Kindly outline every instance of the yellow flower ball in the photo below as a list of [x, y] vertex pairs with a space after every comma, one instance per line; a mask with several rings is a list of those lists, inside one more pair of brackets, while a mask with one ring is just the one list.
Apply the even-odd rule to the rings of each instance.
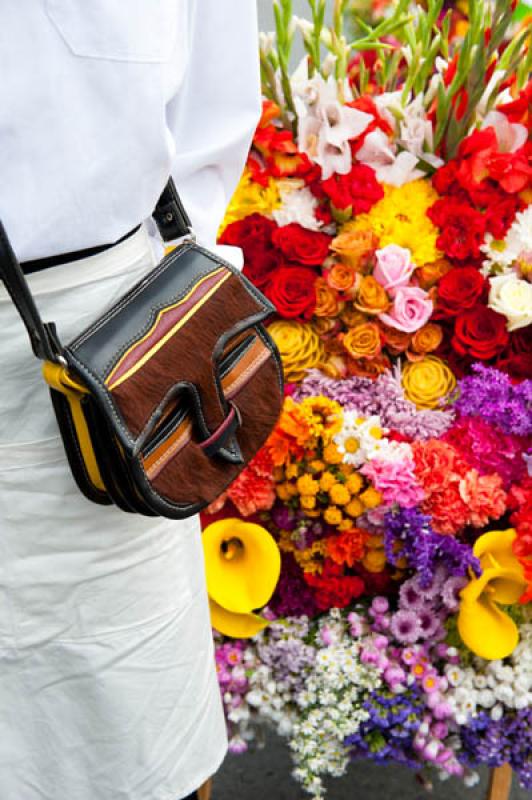
[[440, 400], [450, 393], [456, 386], [456, 379], [449, 367], [438, 357], [431, 355], [427, 355], [422, 360], [409, 363], [403, 368], [402, 381], [405, 397], [416, 404], [417, 408], [436, 408], [439, 404]]
[[342, 463], [343, 457], [339, 451], [335, 444], [331, 442], [324, 448], [323, 452], [323, 456], [325, 463], [333, 465]]
[[369, 536], [366, 540], [366, 547], [369, 549], [384, 549], [384, 544], [383, 537], [378, 534], [374, 534]]
[[320, 472], [325, 469], [325, 464], [322, 460], [318, 459], [315, 459], [310, 462], [310, 467], [317, 472]]
[[294, 463], [291, 463], [286, 466], [285, 473], [287, 479], [291, 479], [297, 477], [299, 473], [299, 469], [298, 465]]
[[329, 524], [335, 526], [340, 524], [343, 520], [343, 516], [341, 510], [333, 506], [329, 506], [325, 511], [323, 516], [325, 521]]
[[327, 492], [335, 485], [337, 481], [335, 477], [328, 471], [323, 473], [319, 481], [320, 489]]
[[359, 499], [355, 497], [345, 506], [345, 510], [349, 516], [355, 518], [361, 515], [365, 510], [363, 503]]
[[301, 495], [300, 500], [300, 504], [303, 509], [307, 510], [311, 510], [315, 508], [316, 504], [316, 497], [313, 495]]
[[314, 495], [318, 493], [319, 489], [319, 483], [313, 478], [309, 474], [305, 474], [298, 478], [296, 483], [298, 491], [302, 495]]
[[268, 331], [273, 338], [280, 352], [286, 380], [292, 382], [299, 382], [303, 380], [307, 370], [317, 367], [324, 357], [324, 348], [319, 336], [310, 324], [286, 320], [277, 320], [268, 326]]
[[337, 505], [342, 506], [348, 504], [351, 498], [351, 496], [344, 484], [338, 483], [330, 488], [329, 495], [331, 502]]
[[382, 502], [382, 494], [372, 487], [368, 487], [368, 488], [358, 496], [360, 500], [367, 509], [373, 509], [379, 506]]
[[361, 490], [364, 484], [363, 479], [359, 473], [353, 472], [348, 478], [345, 485], [350, 494], [354, 495], [358, 494]]
[[374, 573], [378, 573], [382, 572], [386, 564], [386, 555], [384, 549], [370, 549], [366, 554], [362, 560], [362, 564], [368, 572]]

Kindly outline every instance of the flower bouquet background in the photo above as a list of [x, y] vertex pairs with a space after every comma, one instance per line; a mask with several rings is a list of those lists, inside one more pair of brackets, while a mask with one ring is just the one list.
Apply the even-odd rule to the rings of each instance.
[[[401, 1], [377, 20], [356, 17], [357, 38], [350, 42], [344, 28], [349, 2], [338, 0], [329, 26], [323, 0], [309, 0], [309, 21], [293, 18], [290, 0], [275, 1], [276, 33], [260, 37], [264, 104], [247, 165], [220, 232], [220, 242], [244, 249], [244, 274], [275, 303], [277, 314], [269, 328], [279, 347], [287, 380], [284, 410], [271, 437], [246, 470], [204, 517], [208, 589], [226, 604], [219, 625], [233, 636], [215, 635], [217, 666], [233, 752], [242, 752], [267, 723], [289, 739], [295, 776], [313, 797], [323, 797], [325, 776], [342, 774], [352, 758], [407, 764], [428, 780], [430, 771], [475, 783], [475, 766], [510, 764], [524, 786], [532, 786], [532, 492], [532, 181], [530, 37], [526, 24], [514, 18], [515, 4], [472, 1], [446, 11], [441, 0], [413, 6]], [[239, 590], [246, 548], [257, 556], [247, 590]], [[291, 48], [296, 35], [302, 36], [306, 58], [290, 73]], [[279, 574], [278, 585], [265, 610], [264, 574]], [[258, 525], [270, 532], [279, 549], [259, 546]], [[225, 558], [231, 565], [231, 581], [223, 584]]]

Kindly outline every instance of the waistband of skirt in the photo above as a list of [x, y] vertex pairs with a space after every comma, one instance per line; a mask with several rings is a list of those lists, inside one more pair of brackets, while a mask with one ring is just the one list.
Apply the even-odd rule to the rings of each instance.
[[[144, 262], [149, 266], [150, 261], [154, 262], [154, 248], [147, 228], [144, 223], [138, 230], [126, 239], [100, 253], [87, 257], [55, 266], [26, 275], [27, 282], [34, 297], [45, 295], [57, 291], [79, 287], [110, 277], [125, 274], [131, 271]], [[12, 302], [4, 286], [0, 282], [0, 304]]]

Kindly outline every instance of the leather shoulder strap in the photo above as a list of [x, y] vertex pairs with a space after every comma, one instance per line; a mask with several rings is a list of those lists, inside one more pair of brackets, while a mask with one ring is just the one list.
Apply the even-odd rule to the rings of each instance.
[[[40, 315], [22, 269], [12, 248], [5, 230], [0, 220], [0, 276], [27, 330], [33, 351], [38, 358], [56, 361], [58, 357], [58, 344], [53, 323], [45, 324]], [[164, 241], [176, 239], [186, 235], [193, 235], [191, 223], [177, 192], [171, 176], [152, 214]]]
[[2, 223], [0, 222], [0, 276], [27, 330], [33, 351], [38, 358], [56, 361], [58, 355], [53, 347], [50, 334], [39, 313], [23, 272], [12, 248]]

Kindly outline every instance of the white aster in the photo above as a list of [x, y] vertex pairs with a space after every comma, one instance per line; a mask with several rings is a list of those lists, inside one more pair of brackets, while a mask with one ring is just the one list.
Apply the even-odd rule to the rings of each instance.
[[[483, 264], [483, 271], [484, 275], [509, 271], [514, 265], [522, 271], [527, 262], [532, 270], [532, 205], [528, 207], [517, 214], [503, 241], [495, 240], [491, 234], [487, 234], [485, 243], [480, 247], [487, 257]], [[523, 267], [518, 263], [523, 261]]]

